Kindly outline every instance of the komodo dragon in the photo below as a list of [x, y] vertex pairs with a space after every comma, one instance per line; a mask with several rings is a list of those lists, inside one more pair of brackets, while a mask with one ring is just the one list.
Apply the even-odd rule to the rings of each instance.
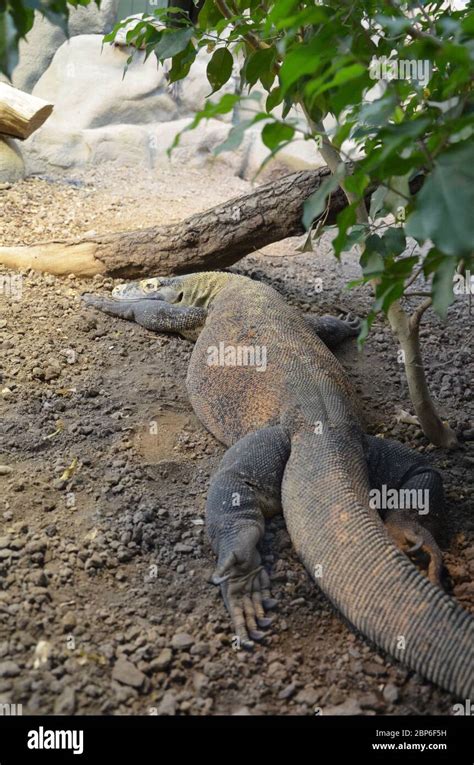
[[[350, 385], [339, 362], [297, 309], [288, 305], [280, 294], [269, 286], [236, 274], [207, 272], [171, 278], [155, 278], [116, 287], [110, 299], [85, 294], [86, 304], [156, 331], [177, 333], [196, 340], [187, 375], [187, 387], [193, 408], [205, 427], [229, 448], [211, 481], [207, 501], [207, 531], [218, 562], [212, 581], [219, 584], [236, 633], [243, 646], [251, 646], [271, 620], [264, 613], [274, 605], [258, 548], [264, 532], [264, 519], [282, 507], [291, 540], [304, 565], [324, 593], [355, 628], [378, 647], [428, 679], [463, 698], [474, 698], [474, 618], [418, 569], [397, 544], [418, 541], [430, 558], [430, 578], [437, 581], [441, 556], [432, 536], [409, 512], [400, 510], [381, 515], [371, 505], [369, 492], [374, 486], [429, 491], [430, 516], [442, 512], [443, 492], [440, 475], [415, 452], [398, 443], [366, 435], [359, 422]], [[321, 323], [322, 336], [328, 344], [352, 333], [342, 320], [326, 318]], [[237, 350], [242, 349], [266, 350], [266, 365], [240, 365]]]

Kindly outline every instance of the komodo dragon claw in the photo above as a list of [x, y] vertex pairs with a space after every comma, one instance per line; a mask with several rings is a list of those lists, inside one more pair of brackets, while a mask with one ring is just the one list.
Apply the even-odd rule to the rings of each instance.
[[225, 565], [217, 569], [210, 579], [213, 584], [220, 585], [223, 598], [231, 619], [235, 636], [238, 642], [238, 647], [252, 649], [255, 641], [260, 642], [266, 635], [257, 628], [266, 628], [272, 624], [273, 619], [265, 616], [265, 610], [271, 610], [278, 602], [270, 596], [268, 575], [263, 566], [258, 566], [244, 575], [233, 575], [232, 570], [223, 575], [223, 571], [233, 567], [235, 562], [228, 560]]
[[422, 526], [405, 512], [393, 511], [385, 519], [385, 525], [390, 535], [399, 548], [410, 558], [417, 557], [416, 553], [421, 551], [427, 555], [429, 559], [427, 574], [431, 582], [444, 589], [442, 579], [444, 568], [442, 554], [430, 531]]
[[337, 317], [341, 320], [347, 325], [347, 327], [351, 329], [351, 333], [354, 337], [359, 334], [361, 326], [361, 319], [354, 314], [350, 313], [344, 314], [342, 313]]

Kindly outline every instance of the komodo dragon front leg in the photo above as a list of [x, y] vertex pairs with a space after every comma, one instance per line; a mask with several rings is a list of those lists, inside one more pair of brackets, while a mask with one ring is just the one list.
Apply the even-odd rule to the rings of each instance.
[[[441, 512], [444, 505], [444, 496], [441, 476], [436, 469], [432, 468], [421, 455], [400, 443], [371, 436], [366, 436], [366, 446], [365, 450], [371, 488], [381, 491], [384, 485], [387, 489], [395, 489], [400, 498], [403, 492], [407, 498], [411, 496], [415, 505], [408, 510], [379, 508], [387, 530], [390, 535], [399, 548], [411, 558], [420, 551], [429, 556], [428, 576], [433, 583], [442, 586], [443, 563], [442, 554], [434, 538], [431, 530], [436, 530], [441, 520]], [[429, 530], [424, 524], [430, 525]]]
[[198, 307], [190, 307], [171, 304], [161, 300], [146, 298], [131, 300], [121, 300], [106, 298], [87, 293], [82, 296], [83, 301], [88, 306], [96, 308], [107, 314], [131, 321], [133, 321], [151, 331], [162, 332], [178, 333], [190, 338], [195, 337], [204, 323], [207, 315], [206, 309]]
[[271, 426], [246, 435], [228, 449], [211, 481], [208, 495], [206, 513], [207, 529], [213, 550], [217, 556], [217, 566], [211, 580], [215, 584], [220, 585], [225, 603], [231, 618], [235, 635], [238, 639], [240, 646], [248, 648], [264, 636], [257, 627], [267, 627], [271, 621], [265, 617], [265, 611], [277, 603], [270, 596], [268, 575], [262, 566], [258, 545], [264, 533], [264, 519], [281, 509], [281, 487], [284, 469], [290, 452], [290, 439], [282, 426]]

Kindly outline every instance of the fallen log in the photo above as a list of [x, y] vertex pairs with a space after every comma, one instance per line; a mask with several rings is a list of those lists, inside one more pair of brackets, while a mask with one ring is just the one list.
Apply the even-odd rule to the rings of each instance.
[[[274, 242], [305, 233], [301, 222], [304, 202], [330, 174], [329, 168], [323, 167], [316, 170], [295, 172], [259, 187], [250, 193], [233, 199], [204, 212], [196, 214], [176, 224], [157, 226], [125, 232], [90, 236], [73, 242], [49, 242], [32, 246], [12, 247], [0, 247], [0, 264], [16, 270], [32, 269], [60, 275], [74, 274], [85, 278], [100, 274], [116, 277], [146, 277], [154, 274], [167, 275], [225, 268], [233, 264], [246, 255]], [[331, 195], [325, 223], [334, 223], [337, 215], [348, 203], [340, 187]]]
[[[0, 247], [0, 264], [18, 270], [30, 268], [60, 275], [76, 274], [85, 277], [101, 274], [117, 277], [136, 277], [158, 273], [162, 275], [228, 267], [247, 254], [278, 240], [303, 233], [301, 221], [304, 200], [317, 189], [330, 172], [326, 166], [317, 170], [296, 172], [259, 187], [249, 193], [192, 216], [178, 223], [110, 234], [95, 235], [72, 242], [48, 242], [32, 246]], [[341, 190], [332, 195], [328, 220], [333, 219], [347, 203]]]
[[50, 115], [53, 110], [53, 105], [37, 97], [19, 90], [8, 84], [0, 82], [0, 133], [6, 135], [23, 140], [27, 138], [41, 126]]

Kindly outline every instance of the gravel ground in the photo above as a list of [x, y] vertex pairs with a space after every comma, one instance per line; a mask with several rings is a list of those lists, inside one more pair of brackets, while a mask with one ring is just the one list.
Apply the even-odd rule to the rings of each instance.
[[[207, 583], [214, 564], [203, 528], [206, 489], [224, 449], [200, 426], [187, 400], [184, 381], [192, 346], [185, 340], [152, 334], [139, 327], [81, 308], [80, 293], [110, 289], [115, 282], [99, 277], [91, 281], [27, 273], [14, 277], [0, 270], [0, 346], [3, 351], [0, 370], [0, 702], [22, 703], [25, 714], [316, 714], [450, 714], [454, 699], [372, 649], [349, 630], [309, 579], [294, 552], [281, 517], [268, 523], [263, 555], [280, 606], [264, 643], [251, 653], [233, 650], [228, 622], [218, 590]], [[459, 296], [445, 325], [429, 311], [421, 334], [430, 383], [442, 411], [462, 437], [462, 449], [452, 453], [432, 449], [417, 426], [396, 422], [397, 411], [411, 408], [395, 344], [385, 323], [376, 324], [362, 355], [351, 342], [338, 353], [362, 399], [368, 431], [394, 437], [424, 452], [443, 470], [447, 494], [446, 527], [442, 542], [448, 571], [447, 588], [467, 608], [474, 611], [474, 532], [472, 515], [474, 447], [472, 329], [467, 300]], [[176, 220], [249, 189], [243, 180], [174, 172], [135, 180], [105, 173], [71, 179], [29, 179], [0, 192], [0, 225], [2, 245], [75, 237], [90, 231], [116, 230]], [[286, 240], [244, 259], [236, 270], [272, 284], [303, 310], [336, 313], [343, 309], [363, 315], [369, 305], [367, 292], [347, 292], [343, 286], [358, 270], [349, 257], [336, 264], [326, 239], [316, 254], [296, 252], [297, 240]], [[323, 292], [317, 293], [315, 278], [323, 279]]]

